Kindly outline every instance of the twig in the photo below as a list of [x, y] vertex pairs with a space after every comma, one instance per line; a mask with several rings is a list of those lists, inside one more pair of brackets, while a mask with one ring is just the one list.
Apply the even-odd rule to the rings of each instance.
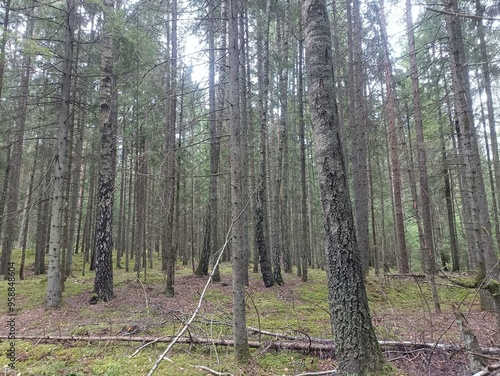
[[142, 345], [132, 353], [129, 357], [129, 359], [133, 357], [138, 354], [141, 350], [148, 346], [152, 344], [157, 343], [166, 338], [167, 337], [160, 337], [152, 341], [150, 341]]
[[[247, 295], [250, 299], [256, 312], [259, 330], [257, 331], [259, 335], [258, 337], [258, 341], [260, 342], [262, 333], [260, 329], [261, 327], [260, 315], [257, 307], [253, 299], [252, 295], [248, 292], [247, 291]], [[247, 329], [248, 331], [248, 328]]]
[[441, 14], [450, 15], [454, 16], [459, 17], [474, 19], [479, 19], [491, 21], [499, 21], [500, 19], [498, 18], [473, 15], [461, 13], [453, 12], [442, 10], [440, 10], [428, 7], [425, 7], [425, 9], [434, 12]]
[[145, 297], [146, 309], [147, 313], [149, 310], [149, 306], [147, 293], [144, 285], [140, 279], [136, 276], [136, 278], [139, 282], [141, 284]]
[[229, 373], [219, 372], [204, 366], [196, 365], [192, 365], [192, 367], [209, 372], [210, 373], [219, 376], [233, 376], [233, 375]]
[[328, 371], [310, 372], [301, 373], [294, 376], [307, 376], [326, 375], [338, 375], [337, 370], [328, 370]]

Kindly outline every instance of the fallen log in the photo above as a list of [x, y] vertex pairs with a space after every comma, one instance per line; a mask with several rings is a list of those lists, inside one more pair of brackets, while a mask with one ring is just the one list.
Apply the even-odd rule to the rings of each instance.
[[[22, 336], [16, 336], [16, 340], [25, 340], [41, 342], [70, 341], [96, 342], [97, 341], [137, 342], [144, 343], [150, 342], [161, 343], [169, 343], [176, 337], [170, 336], [159, 337], [147, 336], [76, 336], [24, 335]], [[303, 341], [278, 340], [257, 342], [259, 341], [249, 341], [249, 347], [258, 349], [263, 348], [278, 350], [285, 349], [312, 352], [334, 352], [334, 347], [332, 341], [326, 338], [321, 344], [317, 338], [316, 341], [307, 342]], [[447, 351], [459, 351], [464, 349], [463, 347], [455, 344], [417, 343], [406, 341], [379, 341], [381, 347], [383, 351], [412, 351], [421, 349]], [[234, 341], [230, 339], [211, 339], [195, 337], [179, 337], [178, 343], [189, 344], [212, 345], [223, 346], [234, 346]], [[484, 355], [500, 355], [500, 347], [486, 347], [480, 349]], [[8, 335], [0, 335], [0, 340], [11, 340]]]
[[482, 370], [474, 374], [473, 376], [488, 376], [493, 374], [493, 372], [500, 370], [500, 363], [494, 363], [496, 364], [492, 364], [486, 367]]
[[[28, 335], [16, 336], [15, 340], [27, 340], [41, 342], [68, 341], [79, 342], [77, 341], [88, 342], [107, 341], [111, 342], [115, 341], [124, 342], [142, 342], [169, 343], [177, 337], [170, 336], [159, 337], [143, 336], [52, 336], [44, 335], [42, 336]], [[322, 351], [329, 352], [333, 351], [333, 344], [308, 343], [293, 341], [279, 341], [265, 341], [261, 342], [255, 341], [249, 341], [249, 348], [265, 348], [278, 350], [283, 349], [318, 352]], [[193, 337], [180, 337], [177, 342], [184, 344], [216, 345], [219, 346], [234, 346], [234, 341], [230, 339], [212, 339]], [[0, 335], [0, 340], [10, 340], [7, 335]]]

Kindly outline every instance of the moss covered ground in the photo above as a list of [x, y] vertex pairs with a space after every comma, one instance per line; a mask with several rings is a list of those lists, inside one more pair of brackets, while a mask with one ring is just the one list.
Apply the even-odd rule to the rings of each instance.
[[[191, 268], [179, 266], [176, 279], [176, 298], [166, 298], [163, 293], [164, 275], [156, 269], [147, 270], [146, 282], [142, 273], [140, 283], [134, 272], [116, 268], [114, 273], [115, 299], [108, 303], [87, 304], [93, 288], [93, 273], [88, 271], [83, 276], [81, 255], [75, 255], [74, 275], [66, 280], [62, 306], [56, 310], [45, 310], [44, 304], [47, 282], [47, 276], [34, 276], [31, 271], [34, 253], [29, 250], [27, 260], [27, 273], [25, 281], [16, 280], [16, 335], [35, 335], [112, 336], [123, 337], [129, 328], [134, 328], [134, 335], [157, 337], [175, 334], [184, 324], [196, 307], [206, 278], [193, 277]], [[439, 315], [434, 314], [430, 290], [426, 282], [416, 282], [411, 279], [389, 279], [370, 275], [366, 283], [373, 321], [380, 340], [435, 341], [459, 341], [457, 333], [452, 326], [451, 306], [467, 312], [477, 312], [477, 297], [473, 290], [455, 287], [440, 279], [439, 292], [444, 313]], [[140, 343], [121, 341], [76, 341], [52, 342], [16, 339], [16, 373], [6, 370], [4, 374], [77, 376], [84, 375], [130, 376], [146, 375], [167, 345], [163, 343], [150, 345], [131, 358]], [[284, 275], [285, 285], [265, 289], [259, 275], [250, 273], [247, 304], [248, 325], [268, 331], [306, 339], [312, 337], [331, 338], [331, 330], [325, 272], [321, 270], [310, 270], [308, 283], [293, 275]], [[177, 344], [168, 356], [173, 362], [164, 360], [158, 368], [157, 375], [206, 375], [207, 371], [194, 366], [203, 366], [235, 375], [290, 375], [334, 368], [335, 362], [331, 353], [311, 354], [285, 350], [251, 349], [252, 361], [247, 367], [235, 365], [231, 347]], [[221, 268], [222, 283], [210, 285], [199, 314], [189, 330], [188, 335], [212, 339], [231, 338], [231, 265], [224, 264]], [[0, 281], [0, 299], [4, 298], [5, 304], [1, 305], [2, 320], [7, 321], [7, 281]], [[0, 344], [0, 364], [7, 365], [9, 361], [6, 356], [10, 341], [3, 340]], [[250, 333], [250, 340], [271, 341], [273, 337]], [[12, 261], [18, 264], [20, 255], [16, 250]]]

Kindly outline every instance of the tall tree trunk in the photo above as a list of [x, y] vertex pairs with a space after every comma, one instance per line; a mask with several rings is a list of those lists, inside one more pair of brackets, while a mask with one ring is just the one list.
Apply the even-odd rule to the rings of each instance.
[[23, 219], [21, 229], [20, 243], [18, 248], [21, 248], [22, 252], [21, 261], [19, 269], [19, 276], [20, 280], [24, 280], [24, 270], [28, 237], [28, 233], [30, 218], [29, 214], [33, 208], [32, 196], [34, 180], [36, 169], [38, 162], [39, 141], [38, 139], [35, 147], [34, 156], [33, 167], [30, 173], [28, 192], [25, 203]]
[[[350, 76], [349, 95], [351, 108], [349, 112], [349, 119], [352, 133], [353, 177], [355, 212], [356, 231], [360, 253], [362, 266], [364, 274], [368, 274], [370, 257], [369, 226], [369, 205], [367, 163], [367, 136], [366, 131], [367, 127], [366, 122], [364, 90], [365, 83], [364, 74], [362, 44], [362, 24], [359, 0], [352, 0], [352, 17], [348, 26], [348, 32], [351, 36], [351, 41], [349, 45], [349, 70]], [[348, 16], [351, 7], [348, 3]]]
[[[485, 31], [485, 27], [483, 23], [484, 7], [479, 0], [475, 0], [476, 5], [477, 23], [477, 34], [479, 41], [479, 48], [482, 64], [481, 63], [484, 83], [484, 92], [486, 96], [486, 105], [488, 122], [491, 144], [491, 151], [493, 162], [494, 179], [496, 183], [496, 191], [500, 191], [500, 161], [498, 141], [495, 124], [495, 112], [493, 102], [490, 61], [487, 50]], [[497, 218], [495, 224], [495, 231], [498, 250], [500, 248], [500, 225]], [[498, 208], [494, 208], [498, 213]], [[494, 187], [491, 188], [495, 191]]]
[[301, 191], [301, 215], [302, 243], [300, 253], [301, 277], [303, 282], [308, 281], [308, 265], [311, 252], [310, 230], [309, 226], [310, 220], [308, 214], [308, 196], [307, 181], [305, 131], [304, 102], [303, 96], [304, 92], [303, 61], [303, 30], [301, 29], [299, 42], [298, 81], [298, 102], [299, 132], [300, 154], [300, 169]]
[[406, 17], [410, 64], [410, 72], [412, 83], [414, 118], [417, 143], [418, 165], [418, 169], [420, 188], [420, 198], [423, 226], [423, 253], [425, 257], [426, 267], [426, 272], [430, 275], [431, 289], [436, 313], [440, 313], [441, 309], [435, 281], [436, 269], [431, 210], [430, 193], [427, 168], [427, 154], [424, 136], [418, 73], [412, 13], [412, 7], [411, 0], [406, 0]]
[[[488, 206], [477, 138], [473, 117], [471, 93], [469, 85], [469, 75], [466, 60], [460, 18], [454, 15], [458, 12], [458, 5], [456, 0], [444, 0], [443, 4], [447, 12], [444, 17], [449, 40], [449, 52], [452, 77], [452, 83], [454, 98], [455, 123], [459, 134], [459, 148], [461, 152], [462, 162], [464, 169], [463, 182], [467, 197], [465, 204], [471, 205], [470, 212], [470, 227], [474, 234], [473, 242], [470, 248], [476, 251], [478, 267], [478, 282], [485, 278], [487, 282], [498, 279], [500, 269], [493, 241]], [[497, 317], [497, 323], [500, 329], [500, 291], [492, 291]]]
[[100, 110], [101, 136], [101, 151], [96, 222], [96, 239], [95, 248], [96, 260], [94, 290], [99, 300], [106, 302], [113, 298], [113, 265], [112, 261], [113, 239], [112, 229], [114, 188], [115, 176], [116, 123], [113, 114], [116, 109], [116, 105], [113, 101], [114, 78], [113, 67], [113, 37], [112, 32], [114, 9], [114, 0], [103, 0], [103, 11], [104, 15], [101, 36], [101, 57]]
[[[8, 184], [4, 231], [3, 235], [0, 271], [6, 280], [8, 277], [8, 265], [11, 261], [12, 250], [14, 246], [14, 239], [18, 222], [18, 206], [21, 177], [21, 171], [23, 156], [24, 135], [25, 131], [27, 113], [28, 109], [29, 87], [31, 67], [31, 54], [25, 51], [22, 64], [21, 82], [18, 103], [18, 114], [15, 127], [12, 133], [12, 144], [10, 159], [11, 169], [8, 178]], [[33, 34], [34, 24], [33, 11], [30, 7], [27, 18], [26, 30], [24, 36], [26, 40], [30, 40]]]
[[258, 98], [260, 131], [260, 162], [259, 181], [256, 194], [255, 213], [255, 235], [259, 256], [259, 262], [264, 283], [266, 287], [270, 287], [274, 285], [274, 279], [270, 262], [268, 256], [268, 237], [266, 231], [270, 230], [266, 227], [267, 205], [267, 183], [266, 179], [267, 173], [267, 122], [268, 100], [269, 73], [268, 48], [269, 15], [270, 5], [270, 0], [267, 0], [265, 9], [258, 21], [260, 25], [257, 32], [261, 33], [257, 43], [257, 49], [258, 55], [263, 57], [258, 62], [258, 80], [259, 94]]
[[65, 27], [66, 27], [64, 43], [64, 55], [62, 71], [61, 104], [60, 103], [58, 126], [58, 134], [54, 168], [52, 208], [50, 230], [48, 276], [47, 293], [46, 301], [49, 308], [54, 308], [60, 305], [62, 297], [61, 284], [61, 267], [60, 263], [61, 249], [61, 238], [63, 226], [62, 222], [63, 218], [65, 197], [64, 196], [64, 183], [66, 172], [67, 139], [70, 119], [70, 106], [71, 84], [73, 60], [73, 38], [75, 29], [76, 17], [76, 0], [66, 0], [66, 13], [67, 17]]
[[2, 97], [3, 89], [4, 69], [5, 71], [6, 56], [5, 52], [8, 38], [9, 24], [10, 13], [11, 7], [11, 0], [5, 0], [4, 9], [4, 16], [2, 24], [2, 37], [0, 40], [0, 98]]
[[330, 309], [339, 375], [350, 375], [381, 374], [386, 366], [371, 321], [363, 278], [361, 263], [354, 227], [353, 215], [350, 203], [345, 164], [343, 156], [332, 63], [331, 35], [325, 1], [321, 0], [303, 0], [302, 11], [305, 28], [306, 67], [308, 80], [310, 106], [317, 167], [325, 230], [325, 249], [327, 261], [327, 278]]
[[397, 117], [396, 110], [396, 95], [393, 80], [393, 76], [388, 47], [388, 39], [386, 29], [386, 23], [384, 5], [383, 0], [381, 0], [378, 18], [381, 34], [381, 42], [383, 47], [384, 61], [384, 75], [386, 87], [387, 103], [387, 113], [389, 129], [392, 181], [393, 194], [394, 196], [396, 237], [397, 243], [398, 267], [400, 273], [405, 274], [409, 272], [408, 254], [405, 234], [402, 198], [402, 190], [398, 144], [396, 126]]
[[168, 110], [169, 112], [166, 121], [165, 144], [166, 161], [164, 162], [165, 169], [164, 173], [165, 177], [164, 205], [166, 206], [166, 227], [164, 230], [164, 240], [163, 245], [164, 249], [166, 273], [166, 287], [165, 294], [170, 297], [174, 296], [175, 252], [173, 241], [175, 182], [175, 136], [176, 122], [177, 100], [177, 93], [176, 89], [177, 83], [177, 0], [172, 0], [171, 9], [171, 30], [170, 41], [171, 45], [170, 58], [170, 73]]
[[244, 207], [243, 176], [241, 154], [241, 138], [239, 84], [239, 54], [238, 31], [238, 17], [241, 11], [241, 4], [235, 0], [229, 0], [228, 14], [229, 18], [228, 29], [228, 42], [229, 86], [230, 156], [231, 184], [231, 214], [232, 236], [233, 296], [233, 315], [234, 347], [236, 361], [240, 364], [247, 364], [250, 357], [248, 343], [246, 321], [245, 288], [248, 265], [242, 242], [244, 228], [241, 217]]
[[[3, 83], [6, 59], [6, 54], [5, 52], [8, 39], [9, 29], [9, 21], [11, 4], [11, 0], [5, 0], [4, 16], [2, 24], [2, 36], [0, 40], [0, 98], [2, 98], [3, 90]], [[7, 195], [10, 171], [10, 159], [11, 153], [10, 138], [8, 133], [6, 139], [8, 144], [5, 148], [5, 159], [6, 167], [3, 179], [2, 190], [0, 194], [0, 235], [1, 237], [3, 226], [5, 219], [4, 214]], [[0, 112], [4, 104], [3, 99], [0, 103]]]
[[207, 205], [205, 223], [203, 246], [198, 266], [195, 272], [196, 275], [208, 275], [210, 255], [217, 253], [218, 209], [218, 197], [217, 193], [219, 162], [219, 155], [220, 145], [217, 127], [216, 110], [215, 83], [215, 36], [216, 24], [214, 16], [215, 6], [214, 1], [210, 1], [208, 5], [208, 15], [209, 19], [208, 32], [209, 58], [209, 119], [210, 141], [210, 168], [209, 197]]
[[42, 146], [41, 154], [43, 155], [44, 164], [42, 169], [40, 170], [45, 172], [45, 178], [43, 182], [42, 189], [41, 201], [38, 206], [36, 224], [35, 260], [34, 271], [34, 275], [41, 275], [46, 273], [45, 262], [45, 252], [48, 244], [47, 229], [50, 229], [50, 206], [51, 204], [49, 191], [51, 187], [51, 174], [46, 171], [49, 165], [47, 155], [47, 150]]
[[444, 189], [444, 196], [446, 204], [448, 229], [449, 234], [451, 258], [452, 262], [452, 272], [459, 271], [460, 267], [456, 229], [455, 217], [450, 176], [448, 165], [448, 159], [442, 123], [446, 120], [444, 120], [441, 112], [441, 108], [438, 108], [439, 134], [441, 149], [441, 159], [443, 179]]
[[281, 34], [278, 28], [278, 45], [281, 54], [280, 58], [279, 73], [279, 97], [280, 107], [279, 130], [279, 156], [278, 169], [277, 173], [281, 174], [279, 196], [279, 205], [281, 236], [281, 246], [283, 258], [284, 273], [292, 273], [292, 267], [290, 249], [290, 237], [289, 224], [291, 219], [288, 199], [289, 183], [289, 163], [288, 130], [289, 125], [288, 112], [288, 106], [289, 42], [290, 26], [289, 24], [290, 4], [287, 0], [284, 4], [285, 8], [283, 17], [278, 17], [277, 23], [281, 25]]
[[[241, 139], [240, 148], [241, 146], [240, 156], [242, 163], [241, 167], [243, 172], [242, 176], [243, 204], [245, 208], [242, 214], [241, 219], [243, 223], [243, 230], [242, 237], [243, 251], [246, 259], [245, 262], [247, 266], [249, 264], [250, 256], [249, 219], [248, 221], [249, 216], [247, 208], [249, 208], [249, 178], [248, 173], [249, 169], [248, 160], [248, 103], [247, 99], [248, 95], [247, 91], [246, 58], [247, 45], [246, 41], [245, 28], [246, 24], [245, 7], [240, 3], [241, 10], [239, 17], [239, 54], [240, 58], [239, 69], [239, 82], [240, 104], [240, 111]], [[249, 284], [248, 267], [244, 269], [246, 283], [247, 287]], [[245, 2], [242, 0], [241, 3]]]

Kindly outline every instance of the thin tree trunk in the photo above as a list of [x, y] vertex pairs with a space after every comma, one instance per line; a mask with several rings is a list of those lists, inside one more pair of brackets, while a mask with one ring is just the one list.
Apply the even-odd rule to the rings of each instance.
[[[477, 137], [473, 118], [472, 101], [469, 81], [468, 66], [466, 62], [460, 18], [453, 15], [458, 12], [458, 5], [456, 0], [444, 0], [443, 5], [449, 13], [444, 15], [449, 41], [449, 53], [451, 66], [455, 116], [456, 125], [459, 132], [459, 149], [461, 153], [464, 169], [463, 182], [468, 197], [465, 203], [471, 205], [470, 212], [470, 226], [475, 235], [470, 249], [476, 250], [476, 254], [478, 266], [478, 282], [485, 278], [487, 282], [498, 278], [500, 268], [493, 241], [487, 200], [482, 170]], [[498, 326], [500, 326], [500, 292], [492, 294], [496, 312]]]
[[398, 269], [401, 274], [405, 274], [409, 272], [408, 254], [405, 234], [404, 217], [402, 199], [402, 189], [400, 168], [399, 153], [396, 128], [397, 115], [396, 112], [396, 95], [393, 82], [392, 68], [389, 55], [384, 5], [383, 0], [381, 0], [378, 18], [381, 34], [381, 41], [384, 51], [384, 72], [386, 88], [387, 102], [387, 113], [389, 129], [392, 181], [395, 209], [395, 220], [398, 262]]
[[[359, 0], [352, 0], [352, 17], [348, 28], [348, 32], [351, 36], [351, 41], [349, 47], [349, 52], [350, 60], [349, 64], [350, 76], [349, 94], [351, 106], [349, 112], [350, 123], [352, 135], [353, 177], [355, 211], [356, 231], [361, 258], [363, 273], [367, 274], [369, 270], [370, 251], [369, 232], [369, 216], [367, 160], [367, 136], [366, 131], [367, 127], [366, 122], [364, 90], [364, 76], [362, 42], [362, 24]], [[351, 5], [347, 4], [348, 16]]]
[[166, 273], [166, 287], [165, 294], [170, 297], [174, 296], [175, 254], [173, 239], [174, 213], [175, 183], [175, 138], [176, 120], [177, 98], [176, 86], [177, 84], [177, 0], [173, 0], [171, 6], [171, 30], [170, 41], [171, 45], [170, 68], [169, 96], [168, 107], [169, 113], [166, 121], [165, 144], [165, 149], [166, 157], [164, 174], [166, 183], [164, 194], [164, 204], [166, 207], [166, 227], [164, 230], [164, 249]]
[[300, 252], [301, 278], [303, 282], [307, 282], [308, 278], [308, 265], [311, 252], [310, 221], [308, 207], [308, 200], [306, 156], [305, 131], [304, 102], [303, 94], [304, 94], [303, 52], [304, 52], [303, 42], [304, 40], [303, 31], [301, 28], [299, 43], [298, 82], [298, 106], [300, 155], [300, 167], [301, 193], [301, 217], [302, 239], [302, 246]]
[[239, 87], [238, 83], [239, 75], [238, 17], [241, 11], [241, 4], [233, 0], [229, 0], [228, 15], [228, 49], [229, 77], [229, 101], [230, 147], [231, 193], [232, 256], [233, 270], [233, 314], [234, 348], [236, 361], [240, 364], [247, 364], [250, 359], [246, 323], [245, 287], [248, 270], [247, 258], [242, 244], [244, 227], [241, 218], [244, 208], [243, 175], [241, 154], [241, 132]]
[[450, 174], [448, 166], [448, 158], [447, 154], [443, 128], [442, 124], [444, 120], [440, 108], [438, 108], [439, 134], [441, 149], [441, 158], [444, 189], [444, 196], [446, 204], [448, 229], [449, 233], [450, 248], [452, 264], [452, 271], [455, 272], [460, 270], [460, 266], [458, 249], [456, 229], [452, 191], [450, 179]]
[[[209, 197], [206, 212], [204, 238], [199, 264], [195, 272], [196, 275], [208, 275], [210, 256], [217, 252], [218, 212], [218, 196], [217, 192], [219, 164], [219, 152], [220, 148], [219, 137], [217, 127], [216, 108], [215, 85], [215, 37], [216, 23], [213, 17], [215, 9], [214, 1], [210, 1], [208, 5], [208, 14], [210, 18], [209, 22], [208, 31], [209, 59], [209, 112], [210, 146], [210, 168]], [[220, 85], [224, 84], [219, 82]]]
[[[500, 191], [500, 161], [498, 141], [495, 124], [495, 112], [493, 102], [491, 75], [490, 60], [491, 60], [488, 55], [485, 34], [485, 27], [483, 23], [484, 7], [479, 0], [475, 0], [476, 5], [477, 23], [477, 34], [479, 41], [479, 48], [482, 64], [481, 63], [484, 83], [484, 90], [486, 97], [486, 105], [488, 122], [491, 144], [491, 151], [493, 162], [493, 168], [496, 185], [496, 191]], [[498, 249], [500, 249], [500, 223], [496, 217], [495, 228], [496, 239]], [[491, 188], [495, 191], [495, 188]]]
[[260, 35], [257, 45], [257, 49], [258, 55], [264, 57], [258, 61], [258, 82], [259, 90], [258, 103], [260, 115], [260, 162], [259, 181], [256, 194], [255, 213], [255, 235], [259, 256], [259, 262], [264, 283], [266, 287], [270, 287], [274, 285], [274, 279], [270, 262], [268, 256], [268, 240], [266, 223], [267, 209], [267, 183], [266, 179], [267, 173], [267, 122], [268, 100], [269, 72], [268, 74], [268, 43], [269, 17], [270, 1], [267, 0], [264, 12], [264, 16], [260, 17], [258, 21], [261, 26], [257, 29]]
[[415, 127], [417, 142], [418, 165], [420, 189], [420, 198], [422, 214], [423, 228], [424, 232], [423, 237], [423, 254], [425, 255], [426, 271], [430, 276], [431, 288], [436, 313], [440, 313], [441, 311], [435, 280], [436, 270], [431, 211], [430, 192], [428, 180], [426, 147], [424, 139], [422, 114], [416, 54], [415, 41], [413, 29], [412, 8], [411, 0], [406, 0], [406, 17], [407, 29], [412, 85], [414, 115]]
[[290, 5], [288, 0], [285, 4], [284, 17], [278, 17], [277, 23], [281, 26], [281, 34], [279, 28], [277, 32], [278, 38], [278, 48], [280, 48], [279, 85], [280, 119], [279, 117], [279, 141], [278, 148], [279, 156], [277, 173], [281, 175], [280, 181], [281, 185], [278, 192], [279, 198], [279, 209], [281, 233], [281, 247], [283, 258], [284, 273], [292, 273], [292, 267], [290, 249], [290, 231], [289, 233], [290, 214], [288, 198], [289, 184], [289, 163], [288, 130], [289, 125], [288, 112], [288, 82], [289, 70], [288, 66], [289, 62], [289, 21]]
[[[0, 272], [6, 280], [8, 277], [8, 266], [11, 261], [12, 250], [14, 246], [14, 239], [18, 222], [19, 193], [20, 189], [23, 154], [24, 137], [28, 107], [29, 86], [31, 71], [31, 54], [25, 53], [23, 58], [19, 97], [18, 102], [18, 111], [19, 115], [16, 118], [16, 123], [15, 128], [12, 134], [12, 146], [10, 159], [11, 165], [11, 169], [8, 175], [8, 184], [4, 231], [3, 236], [0, 268]], [[28, 10], [26, 29], [24, 34], [25, 40], [30, 40], [33, 34], [34, 24], [33, 9]]]
[[24, 280], [24, 272], [26, 253], [28, 236], [29, 222], [30, 214], [33, 208], [32, 197], [34, 178], [38, 161], [39, 140], [37, 140], [34, 153], [33, 167], [30, 173], [30, 177], [29, 181], [28, 192], [26, 199], [24, 211], [26, 215], [24, 217], [21, 228], [20, 245], [21, 251], [22, 251], [20, 267], [19, 268], [19, 276], [20, 280]]

